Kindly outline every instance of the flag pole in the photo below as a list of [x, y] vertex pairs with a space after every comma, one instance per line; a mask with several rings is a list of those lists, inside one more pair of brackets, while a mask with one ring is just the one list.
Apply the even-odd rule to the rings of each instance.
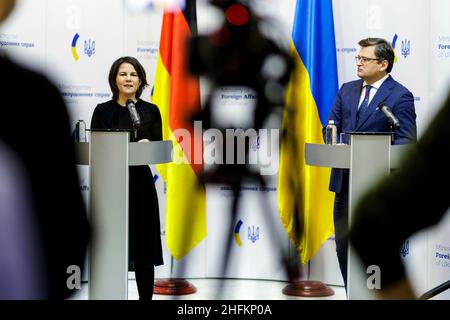
[[[291, 113], [283, 125], [289, 139], [280, 152], [279, 193], [279, 202], [283, 223], [287, 229], [290, 237], [294, 241], [297, 251], [301, 243], [301, 263], [308, 261], [308, 273], [310, 268], [309, 262], [313, 255], [319, 248], [317, 240], [323, 241], [333, 228], [333, 222], [329, 213], [332, 208], [333, 201], [327, 188], [330, 176], [314, 171], [305, 164], [304, 146], [306, 142], [322, 143], [322, 128], [327, 116], [330, 112], [335, 97], [338, 91], [336, 52], [332, 0], [303, 0], [296, 3], [291, 45], [291, 52], [296, 64], [296, 69], [293, 75], [287, 101]], [[309, 274], [306, 280], [300, 280], [298, 273], [282, 291], [286, 295], [309, 297], [319, 297], [333, 295], [334, 291], [319, 281], [312, 281]], [[311, 215], [311, 205], [319, 214]], [[301, 218], [307, 214], [309, 219]], [[315, 242], [310, 241], [314, 236]], [[305, 233], [307, 237], [301, 238]]]
[[[155, 85], [161, 86], [158, 98], [155, 102], [162, 111], [163, 121], [163, 126], [168, 130], [163, 134], [168, 140], [175, 130], [180, 129], [186, 130], [185, 119], [192, 101], [184, 99], [187, 97], [200, 97], [197, 79], [196, 81], [191, 79], [184, 69], [187, 62], [185, 47], [186, 37], [197, 33], [196, 26], [196, 0], [186, 1], [185, 9], [175, 10], [165, 10], [164, 13], [161, 34], [159, 57]], [[188, 281], [182, 278], [174, 277], [174, 258], [171, 253], [170, 277], [165, 279], [160, 279], [154, 282], [154, 293], [162, 295], [187, 295], [197, 292], [196, 287]], [[181, 181], [186, 178], [186, 174], [192, 173], [193, 168], [186, 170], [179, 170], [175, 175], [174, 181]], [[182, 223], [178, 214], [183, 211], [187, 212], [185, 208], [178, 208], [170, 211], [172, 215], [176, 216], [177, 223]], [[170, 122], [170, 116], [179, 119], [184, 120], [176, 123], [172, 128]], [[181, 256], [185, 255], [192, 248], [185, 243], [186, 248]], [[171, 194], [175, 194], [179, 195], [176, 188], [171, 185]], [[166, 201], [175, 207], [176, 203], [168, 198]], [[177, 100], [173, 97], [184, 96], [183, 100]], [[168, 182], [168, 172], [162, 177]], [[166, 220], [169, 213], [166, 206]], [[185, 187], [180, 184], [180, 189]], [[177, 242], [176, 246], [181, 245]], [[172, 99], [169, 93], [172, 93]], [[178, 273], [182, 275], [183, 271]]]
[[170, 274], [170, 278], [156, 280], [154, 284], [154, 294], [163, 295], [187, 295], [192, 294], [197, 292], [196, 288], [193, 284], [186, 280], [181, 278], [173, 278], [174, 260], [171, 254]]
[[[289, 283], [282, 291], [283, 294], [291, 296], [310, 297], [323, 297], [330, 296], [334, 295], [334, 290], [329, 287], [320, 281], [304, 280], [294, 280]], [[310, 261], [308, 261], [308, 279], [310, 279]]]

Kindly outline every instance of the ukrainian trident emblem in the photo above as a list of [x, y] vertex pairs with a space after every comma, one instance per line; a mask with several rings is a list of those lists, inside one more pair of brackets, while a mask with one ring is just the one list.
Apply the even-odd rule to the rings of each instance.
[[84, 53], [89, 57], [91, 57], [94, 53], [95, 55], [95, 41], [94, 41], [90, 39], [86, 41], [85, 39], [84, 44]]
[[404, 259], [409, 253], [409, 240], [405, 240], [400, 249], [400, 253]]
[[252, 241], [252, 243], [255, 243], [258, 239], [259, 241], [259, 227], [256, 227], [256, 230], [254, 225], [253, 227], [248, 227], [248, 239]]
[[408, 55], [410, 55], [410, 40], [405, 39], [405, 40], [402, 41], [401, 48], [401, 54], [405, 57], [403, 58], [407, 58]]

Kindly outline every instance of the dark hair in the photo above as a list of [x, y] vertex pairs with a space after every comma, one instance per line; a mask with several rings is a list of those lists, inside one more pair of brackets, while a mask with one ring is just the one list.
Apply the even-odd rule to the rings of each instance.
[[384, 39], [380, 38], [368, 38], [361, 40], [358, 44], [362, 47], [375, 46], [375, 50], [374, 52], [376, 57], [380, 62], [384, 60], [388, 60], [388, 66], [386, 70], [387, 73], [390, 73], [393, 67], [395, 56], [394, 50], [393, 49], [389, 42]]
[[136, 98], [140, 97], [144, 89], [148, 84], [146, 78], [146, 73], [143, 67], [137, 59], [129, 56], [125, 56], [118, 59], [113, 63], [110, 70], [108, 79], [111, 90], [113, 95], [113, 99], [117, 101], [119, 94], [119, 90], [116, 83], [116, 79], [119, 68], [123, 63], [128, 63], [132, 65], [136, 71], [138, 76], [141, 81], [141, 84], [138, 89], [136, 93]]

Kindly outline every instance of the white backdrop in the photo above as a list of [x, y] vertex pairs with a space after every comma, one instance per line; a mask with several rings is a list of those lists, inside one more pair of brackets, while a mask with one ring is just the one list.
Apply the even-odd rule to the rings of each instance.
[[[124, 0], [19, 0], [16, 10], [0, 30], [1, 49], [11, 57], [50, 76], [61, 92], [70, 110], [73, 127], [78, 119], [83, 119], [89, 126], [91, 115], [97, 103], [111, 99], [107, 79], [110, 65], [119, 56], [132, 55], [138, 58], [146, 69], [150, 86], [142, 95], [143, 100], [149, 100], [153, 85], [162, 17], [161, 10], [156, 9], [137, 13], [128, 11]], [[395, 42], [397, 58], [392, 75], [413, 92], [416, 102], [418, 129], [420, 135], [438, 109], [449, 91], [450, 57], [450, 21], [446, 18], [450, 10], [450, 2], [446, 0], [333, 0], [339, 79], [340, 84], [355, 79], [354, 57], [358, 51], [357, 41], [368, 36], [382, 37]], [[267, 190], [259, 190], [255, 185], [245, 185], [237, 220], [229, 222], [230, 210], [227, 203], [231, 192], [220, 186], [207, 187], [208, 237], [185, 258], [171, 266], [170, 255], [164, 245], [165, 265], [156, 269], [156, 277], [182, 274], [186, 277], [220, 277], [224, 244], [229, 234], [235, 239], [235, 227], [242, 221], [238, 234], [242, 244], [234, 240], [227, 277], [286, 280], [268, 223], [274, 224], [277, 235], [286, 250], [290, 249], [287, 237], [278, 218], [276, 175], [269, 178]], [[417, 292], [421, 293], [450, 278], [450, 232], [449, 217], [439, 226], [410, 238], [404, 252], [408, 271], [414, 278]], [[332, 284], [342, 283], [338, 268], [333, 239], [329, 239], [309, 265], [310, 278]], [[295, 0], [256, 0], [259, 13], [275, 18], [280, 27], [279, 32], [284, 44], [289, 45]], [[160, 204], [163, 236], [164, 241], [165, 184], [154, 170]], [[202, 10], [198, 15], [200, 32], [215, 24], [208, 11]], [[89, 188], [86, 167], [80, 167], [81, 185], [86, 201]], [[273, 223], [266, 220], [263, 214], [261, 196], [268, 201], [268, 207]], [[259, 230], [259, 240], [248, 236], [248, 229]], [[202, 96], [207, 95], [207, 86], [202, 84]], [[450, 291], [439, 296], [449, 298]]]

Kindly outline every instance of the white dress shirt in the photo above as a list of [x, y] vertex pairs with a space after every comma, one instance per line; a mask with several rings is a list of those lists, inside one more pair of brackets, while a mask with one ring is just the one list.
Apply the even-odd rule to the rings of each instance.
[[[369, 94], [369, 104], [376, 93], [381, 86], [384, 81], [389, 77], [389, 74], [387, 74], [387, 75], [370, 85], [372, 86], [372, 87]], [[364, 99], [365, 95], [365, 92], [367, 84], [364, 80], [363, 86], [362, 88], [359, 102], [358, 107], [358, 109]]]

